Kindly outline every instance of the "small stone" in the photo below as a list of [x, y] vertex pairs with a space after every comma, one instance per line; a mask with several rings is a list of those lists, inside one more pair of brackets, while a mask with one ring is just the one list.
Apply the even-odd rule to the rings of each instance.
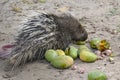
[[115, 62], [110, 62], [110, 64], [115, 64]]
[[101, 54], [101, 57], [105, 58], [107, 56], [105, 54]]
[[96, 55], [100, 55], [99, 56], [101, 55], [101, 51], [97, 50], [96, 52], [95, 50]]
[[71, 70], [76, 70], [77, 68], [76, 64], [75, 66], [74, 64], [71, 68]]
[[110, 57], [109, 60], [110, 62], [114, 61], [114, 59]]
[[99, 60], [103, 60], [104, 58], [101, 56], [97, 56], [98, 61]]
[[119, 32], [117, 30], [113, 30], [112, 32], [111, 30], [111, 34], [117, 34]]
[[111, 64], [114, 64], [115, 63], [113, 58], [110, 57], [108, 60]]
[[106, 64], [105, 62], [104, 66], [108, 65]]
[[80, 74], [84, 74], [85, 73], [85, 69], [84, 68], [80, 68], [77, 72]]
[[108, 50], [110, 49], [103, 51], [102, 54], [109, 56], [112, 54], [112, 50]]
[[102, 67], [97, 67], [98, 70], [102, 69]]

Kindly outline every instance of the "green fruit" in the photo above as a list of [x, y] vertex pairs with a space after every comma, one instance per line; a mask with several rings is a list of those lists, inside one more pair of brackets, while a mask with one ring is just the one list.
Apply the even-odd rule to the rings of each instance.
[[96, 49], [97, 49], [97, 45], [101, 40], [98, 38], [93, 38], [90, 42], [90, 44], [91, 48]]
[[107, 77], [103, 72], [99, 71], [91, 71], [93, 72], [89, 72], [88, 75], [88, 80], [107, 80]]
[[55, 50], [49, 49], [51, 50], [47, 50], [45, 53], [45, 59], [50, 62], [57, 56], [58, 56], [57, 52]]
[[90, 49], [85, 45], [80, 45], [78, 49], [78, 53], [77, 51], [78, 55], [80, 55], [81, 51], [85, 50], [86, 51], [90, 51]]
[[55, 60], [52, 60], [51, 64], [56, 68], [63, 69], [68, 68], [73, 65], [74, 61], [73, 60], [70, 56], [62, 55], [60, 56], [58, 56], [53, 59]]
[[77, 50], [79, 49], [77, 49], [73, 46], [69, 46], [71, 47], [67, 48], [65, 52], [66, 52], [66, 55], [70, 56], [74, 59], [76, 59], [78, 54], [77, 55]]
[[97, 60], [97, 57], [93, 52], [85, 50], [82, 50], [80, 53], [79, 57], [82, 61], [87, 62], [93, 62]]
[[60, 55], [65, 55], [65, 52], [63, 50], [59, 49], [56, 50], [56, 51], [60, 57]]
[[68, 55], [69, 53], [69, 48], [66, 48], [65, 50], [65, 54]]
[[90, 50], [86, 45], [80, 45], [80, 47], [78, 49], [79, 58], [83, 61], [88, 62], [93, 62], [97, 60], [97, 56], [92, 52]]
[[86, 42], [84, 41], [77, 41], [76, 44], [79, 45], [85, 45]]

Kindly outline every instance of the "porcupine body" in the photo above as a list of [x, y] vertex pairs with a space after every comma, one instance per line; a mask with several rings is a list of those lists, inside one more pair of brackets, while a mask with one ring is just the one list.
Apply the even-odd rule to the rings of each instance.
[[44, 57], [45, 51], [48, 49], [65, 49], [74, 39], [75, 41], [79, 40], [83, 41], [87, 39], [87, 33], [86, 31], [81, 25], [78, 21], [69, 14], [70, 15], [64, 14], [58, 16], [51, 14], [47, 14], [41, 13], [40, 15], [34, 16], [26, 22], [23, 26], [24, 26], [19, 33], [19, 35], [17, 37], [15, 44], [15, 46], [11, 53], [12, 55], [10, 59], [10, 61], [13, 61], [14, 67], [19, 66], [17, 65], [23, 64], [29, 61], [32, 61], [38, 59], [43, 59]]

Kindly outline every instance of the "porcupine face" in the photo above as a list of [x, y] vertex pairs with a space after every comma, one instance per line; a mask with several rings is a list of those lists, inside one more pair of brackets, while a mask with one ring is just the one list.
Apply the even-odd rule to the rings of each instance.
[[66, 14], [61, 15], [63, 16], [57, 17], [59, 16], [55, 17], [55, 21], [57, 24], [58, 26], [59, 24], [59, 28], [63, 30], [60, 31], [65, 31], [69, 33], [67, 34], [70, 34], [72, 40], [75, 41], [85, 41], [87, 39], [88, 35], [85, 29], [83, 28], [85, 27], [82, 27], [78, 20], [75, 19], [75, 18], [68, 14], [69, 15]]
[[78, 27], [76, 29], [72, 31], [71, 36], [73, 41], [85, 41], [87, 39], [88, 35], [85, 29], [80, 25], [77, 26], [79, 27], [75, 26]]

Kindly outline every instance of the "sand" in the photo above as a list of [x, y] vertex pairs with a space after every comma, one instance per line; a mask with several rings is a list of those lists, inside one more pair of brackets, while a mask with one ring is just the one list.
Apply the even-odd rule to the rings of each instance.
[[[18, 31], [23, 27], [19, 26], [28, 18], [33, 15], [42, 11], [53, 13], [57, 13], [62, 12], [70, 13], [79, 20], [82, 25], [86, 27], [85, 28], [89, 34], [89, 36], [88, 40], [89, 40], [95, 37], [108, 40], [115, 55], [114, 60], [115, 64], [111, 64], [106, 58], [102, 60], [99, 60], [93, 63], [85, 63], [78, 59], [74, 61], [76, 62], [73, 64], [80, 68], [76, 70], [71, 70], [71, 68], [62, 70], [53, 68], [49, 63], [44, 60], [40, 61], [36, 61], [32, 63], [29, 63], [21, 67], [10, 73], [10, 72], [5, 70], [6, 60], [0, 59], [0, 80], [87, 80], [87, 76], [89, 71], [100, 70], [104, 72], [107, 76], [109, 80], [120, 80], [120, 60], [119, 62], [120, 56], [120, 7], [120, 1], [118, 0], [46, 0], [46, 2], [42, 2], [42, 0], [0, 0], [0, 46], [4, 45], [5, 44], [14, 43], [15, 36], [16, 36]], [[84, 74], [79, 73], [80, 69], [84, 69], [86, 69], [85, 70]]]

